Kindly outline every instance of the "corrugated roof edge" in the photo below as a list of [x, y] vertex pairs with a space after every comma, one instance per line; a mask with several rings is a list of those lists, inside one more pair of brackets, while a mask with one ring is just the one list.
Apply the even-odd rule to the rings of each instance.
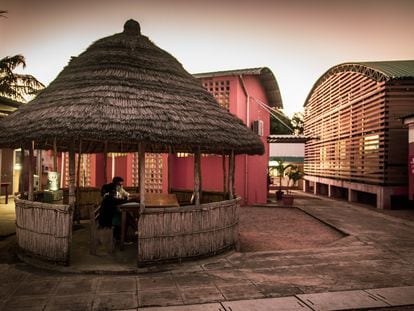
[[393, 61], [364, 62], [349, 62], [336, 65], [327, 70], [314, 84], [309, 93], [304, 103], [305, 106], [316, 87], [320, 85], [332, 75], [341, 72], [349, 71], [352, 72], [358, 72], [378, 82], [399, 79], [414, 79], [414, 60], [397, 60]]

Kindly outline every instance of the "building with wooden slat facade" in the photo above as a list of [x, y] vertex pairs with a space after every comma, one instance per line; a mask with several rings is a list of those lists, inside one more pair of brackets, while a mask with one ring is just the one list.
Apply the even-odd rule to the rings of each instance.
[[402, 124], [399, 117], [414, 112], [414, 60], [402, 61], [345, 63], [333, 67], [320, 77], [314, 85], [305, 102], [305, 135], [317, 138], [306, 143], [304, 168], [305, 172], [304, 191], [361, 202], [369, 203], [379, 208], [391, 208], [392, 203], [396, 204], [407, 195], [407, 130]]
[[412, 206], [414, 206], [414, 112], [408, 115], [402, 116], [401, 119], [404, 125], [407, 127], [408, 131], [408, 178], [409, 184], [408, 197]]

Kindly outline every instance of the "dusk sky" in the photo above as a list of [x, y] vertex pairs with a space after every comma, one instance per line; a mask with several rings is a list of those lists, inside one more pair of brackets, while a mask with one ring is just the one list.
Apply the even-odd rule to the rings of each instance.
[[288, 115], [301, 110], [311, 87], [322, 74], [334, 65], [345, 62], [414, 59], [414, 0], [352, 0], [344, 1], [302, 0], [270, 1], [263, 0], [217, 1], [151, 0], [76, 0], [68, 1], [46, 0], [1, 0], [0, 10], [8, 10], [7, 18], [0, 18], [0, 58], [20, 53], [26, 57], [27, 67], [23, 72], [33, 75], [46, 85], [52, 81], [68, 62], [71, 56], [77, 56], [96, 40], [123, 31], [123, 23], [130, 18], [137, 20], [141, 26], [141, 32], [161, 48], [175, 56], [190, 73], [237, 69], [266, 66], [270, 68], [278, 81], [283, 100], [284, 110]]

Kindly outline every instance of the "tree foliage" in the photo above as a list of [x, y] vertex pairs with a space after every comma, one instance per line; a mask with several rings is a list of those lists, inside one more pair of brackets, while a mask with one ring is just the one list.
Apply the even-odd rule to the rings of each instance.
[[283, 113], [283, 112], [278, 111], [276, 115], [276, 117], [272, 115], [270, 117], [270, 134], [292, 134], [293, 132], [293, 127], [290, 118]]
[[291, 119], [282, 112], [278, 111], [276, 117], [271, 115], [270, 124], [270, 134], [278, 134], [287, 135], [291, 134], [300, 135], [304, 133], [304, 118], [303, 113], [299, 112], [294, 113]]
[[39, 91], [44, 88], [44, 85], [31, 75], [25, 74], [20, 74], [13, 72], [17, 67], [22, 66], [24, 69], [26, 65], [24, 56], [20, 55], [14, 55], [16, 56], [6, 57], [0, 60], [0, 96], [12, 99], [18, 101], [22, 102], [26, 102], [25, 96], [30, 95], [35, 95]]
[[302, 135], [304, 132], [304, 116], [302, 112], [297, 112], [292, 116], [291, 123], [294, 130], [294, 134], [297, 135]]

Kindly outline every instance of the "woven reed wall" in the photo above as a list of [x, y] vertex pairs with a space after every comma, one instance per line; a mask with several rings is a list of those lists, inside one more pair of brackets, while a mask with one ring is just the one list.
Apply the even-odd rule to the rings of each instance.
[[[191, 205], [190, 203], [191, 197], [193, 193], [193, 190], [177, 189], [171, 189], [171, 193], [177, 194], [176, 195], [177, 199], [180, 205], [180, 206], [185, 205]], [[214, 202], [223, 201], [225, 198], [225, 194], [222, 193], [224, 192], [208, 191], [203, 191], [202, 194], [202, 198], [201, 202], [204, 203], [210, 203]]]
[[238, 210], [240, 198], [236, 199], [205, 204], [203, 204], [198, 208], [194, 206], [190, 207], [170, 208], [159, 209], [147, 208], [144, 213], [140, 216], [138, 228], [138, 264], [143, 264], [153, 262], [174, 260], [215, 254], [219, 251], [233, 247], [238, 243], [238, 223], [239, 219]]
[[15, 197], [16, 219], [16, 237], [19, 248], [31, 254], [46, 260], [67, 264], [69, 260], [69, 249], [72, 233], [72, 213], [70, 212], [69, 205], [63, 205], [53, 204], [23, 200]]
[[[99, 188], [91, 187], [83, 187], [79, 188], [80, 193], [79, 194], [79, 199], [80, 219], [89, 219], [89, 208], [94, 206], [102, 200]], [[63, 203], [66, 204], [68, 203], [68, 197], [69, 193], [67, 188], [65, 188], [63, 194]]]

